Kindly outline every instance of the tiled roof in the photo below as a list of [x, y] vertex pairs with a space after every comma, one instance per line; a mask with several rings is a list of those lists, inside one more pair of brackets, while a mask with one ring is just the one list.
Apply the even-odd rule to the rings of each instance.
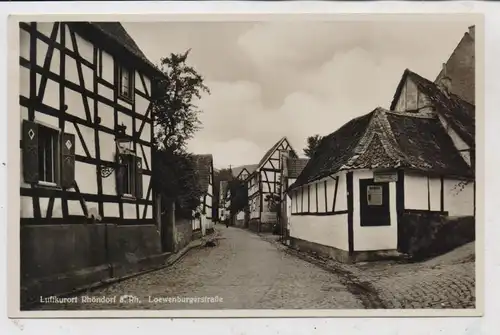
[[[446, 76], [452, 80], [452, 92], [468, 102], [475, 105], [475, 26], [470, 26], [468, 32], [466, 32], [449, 58], [446, 63]], [[440, 72], [435, 81], [437, 84], [444, 75], [444, 69], [440, 71]]]
[[309, 160], [309, 158], [288, 158], [287, 161], [288, 177], [291, 178], [297, 178], [307, 164]]
[[437, 111], [451, 126], [458, 134], [470, 147], [474, 148], [475, 144], [475, 106], [467, 102], [454, 94], [448, 94], [448, 96], [434, 83], [407, 69], [405, 71], [399, 84], [390, 109], [394, 110], [401, 91], [407, 78], [411, 78], [415, 83], [420, 91], [426, 95], [430, 99]]
[[140, 67], [149, 74], [155, 77], [160, 77], [164, 78], [165, 76], [145, 55], [138, 46], [133, 39], [128, 33], [120, 22], [99, 22], [94, 21], [90, 22], [73, 22], [69, 23], [75, 28], [78, 28], [79, 32], [84, 34], [89, 41], [100, 42], [102, 47], [109, 49], [113, 55], [119, 57], [123, 55], [130, 56], [138, 60], [138, 67]]
[[468, 177], [472, 176], [472, 171], [460, 155], [446, 131], [437, 117], [424, 117], [401, 114], [378, 108], [365, 115], [352, 120], [330, 135], [325, 136], [317, 150], [291, 188], [306, 184], [343, 170], [366, 169], [403, 168], [413, 170], [448, 175]]
[[201, 154], [197, 155], [192, 155], [195, 164], [198, 175], [199, 183], [200, 187], [203, 192], [208, 192], [208, 188], [210, 181], [211, 170], [213, 162], [213, 158], [211, 154]]

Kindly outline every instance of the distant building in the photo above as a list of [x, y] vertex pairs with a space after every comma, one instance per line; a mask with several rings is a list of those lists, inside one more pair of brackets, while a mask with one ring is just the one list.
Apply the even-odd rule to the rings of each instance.
[[200, 187], [203, 192], [200, 201], [200, 205], [196, 212], [200, 215], [194, 218], [192, 228], [194, 233], [201, 232], [201, 237], [213, 231], [215, 218], [213, 216], [213, 182], [214, 178], [213, 157], [211, 154], [203, 154], [201, 155], [193, 155], [194, 159]]
[[222, 221], [228, 218], [228, 211], [226, 207], [227, 194], [228, 188], [228, 181], [220, 181], [219, 186], [219, 221]]
[[[255, 164], [251, 164], [245, 165], [235, 167], [231, 167], [232, 178], [238, 180], [242, 181], [246, 181], [250, 175], [255, 169], [258, 166]], [[244, 224], [245, 212], [242, 210], [237, 212], [234, 218], [234, 223], [238, 226], [243, 226]], [[226, 194], [225, 207], [227, 211], [228, 216], [230, 216], [230, 208], [232, 196], [230, 188], [229, 189], [229, 185]]]

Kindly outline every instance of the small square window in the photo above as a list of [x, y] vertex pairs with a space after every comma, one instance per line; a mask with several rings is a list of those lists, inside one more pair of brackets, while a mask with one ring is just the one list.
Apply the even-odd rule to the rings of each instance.
[[370, 206], [381, 206], [383, 203], [383, 199], [382, 195], [383, 191], [382, 190], [382, 186], [371, 185], [367, 187], [367, 204]]
[[133, 90], [134, 84], [133, 71], [123, 67], [119, 67], [118, 88], [118, 92], [120, 97], [128, 100], [133, 100], [133, 94], [134, 94]]

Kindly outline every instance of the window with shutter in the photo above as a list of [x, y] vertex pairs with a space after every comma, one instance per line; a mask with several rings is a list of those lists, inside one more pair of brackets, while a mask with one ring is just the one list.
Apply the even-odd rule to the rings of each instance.
[[61, 137], [61, 149], [62, 153], [61, 157], [62, 159], [61, 168], [62, 172], [61, 185], [64, 188], [70, 188], [73, 186], [75, 179], [75, 134], [63, 133]]
[[142, 172], [142, 159], [139, 157], [135, 157], [135, 169], [136, 167], [135, 174], [135, 184], [136, 188], [135, 193], [136, 198], [140, 199], [143, 198], [143, 193]]
[[35, 123], [27, 120], [23, 120], [23, 151], [22, 155], [23, 159], [23, 173], [24, 181], [28, 183], [34, 183], [38, 182], [39, 178], [38, 148], [38, 125]]
[[[23, 123], [23, 175], [25, 182], [43, 184], [53, 186], [60, 186], [64, 179], [64, 175], [61, 179], [61, 167], [66, 172], [70, 171], [64, 166], [65, 161], [61, 154], [61, 142], [62, 138], [58, 129], [55, 129], [32, 121], [24, 120]], [[74, 180], [74, 135], [68, 134], [63, 135], [73, 136], [70, 143], [72, 155], [72, 163], [71, 168]], [[64, 137], [65, 140], [69, 139]]]

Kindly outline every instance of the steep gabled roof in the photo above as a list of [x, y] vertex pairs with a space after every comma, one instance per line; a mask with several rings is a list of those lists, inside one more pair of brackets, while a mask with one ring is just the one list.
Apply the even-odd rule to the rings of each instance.
[[288, 177], [291, 178], [297, 178], [301, 173], [309, 161], [309, 158], [288, 158], [287, 161]]
[[272, 155], [276, 149], [280, 146], [282, 142], [286, 140], [286, 137], [283, 137], [270, 148], [268, 150], [261, 159], [257, 165], [258, 167], [256, 168], [261, 168], [261, 166], [265, 164], [265, 163]]
[[114, 55], [120, 57], [124, 53], [139, 61], [139, 63], [143, 69], [148, 71], [148, 73], [157, 77], [164, 77], [164, 74], [148, 59], [125, 29], [120, 22], [99, 22], [93, 21], [91, 22], [69, 22], [73, 27], [78, 28], [79, 32], [88, 39], [93, 41], [95, 43], [99, 42], [103, 46], [108, 49], [113, 51]]
[[[473, 105], [475, 102], [475, 26], [470, 26], [468, 32], [466, 32], [446, 62], [446, 76], [452, 80], [452, 92]], [[438, 83], [440, 79], [444, 76], [444, 69], [442, 69], [434, 82]]]
[[114, 39], [126, 48], [127, 50], [143, 60], [152, 66], [154, 66], [144, 54], [132, 38], [125, 29], [121, 23], [117, 22], [89, 22], [94, 26], [106, 34]]
[[255, 170], [257, 166], [257, 164], [251, 164], [247, 165], [244, 165], [236, 167], [232, 167], [231, 169], [233, 177], [235, 178], [239, 177], [239, 176], [242, 172], [246, 170], [249, 175], [253, 173]]
[[199, 186], [203, 192], [208, 192], [208, 187], [210, 183], [210, 179], [213, 163], [213, 156], [210, 154], [200, 154], [192, 156], [195, 164], [198, 177]]
[[[285, 135], [285, 137], [283, 137], [278, 141], [266, 152], [257, 165], [257, 166], [256, 170], [261, 168], [279, 147], [284, 141], [288, 141], [288, 140]], [[297, 155], [293, 149], [292, 147], [293, 157], [297, 157]]]
[[400, 168], [443, 175], [470, 177], [474, 175], [455, 147], [451, 139], [437, 117], [410, 116], [388, 111], [378, 107], [372, 112], [352, 120], [330, 135], [325, 136], [315, 153], [290, 189], [306, 184], [343, 170]]
[[446, 95], [439, 87], [436, 83], [434, 83], [407, 69], [406, 69], [400, 81], [392, 102], [390, 109], [394, 111], [399, 97], [406, 81], [409, 78], [417, 85], [418, 89], [428, 97], [433, 104], [437, 112], [450, 124], [453, 129], [470, 147], [474, 148], [475, 144], [475, 106], [462, 99], [458, 96], [454, 94], [450, 94]]

